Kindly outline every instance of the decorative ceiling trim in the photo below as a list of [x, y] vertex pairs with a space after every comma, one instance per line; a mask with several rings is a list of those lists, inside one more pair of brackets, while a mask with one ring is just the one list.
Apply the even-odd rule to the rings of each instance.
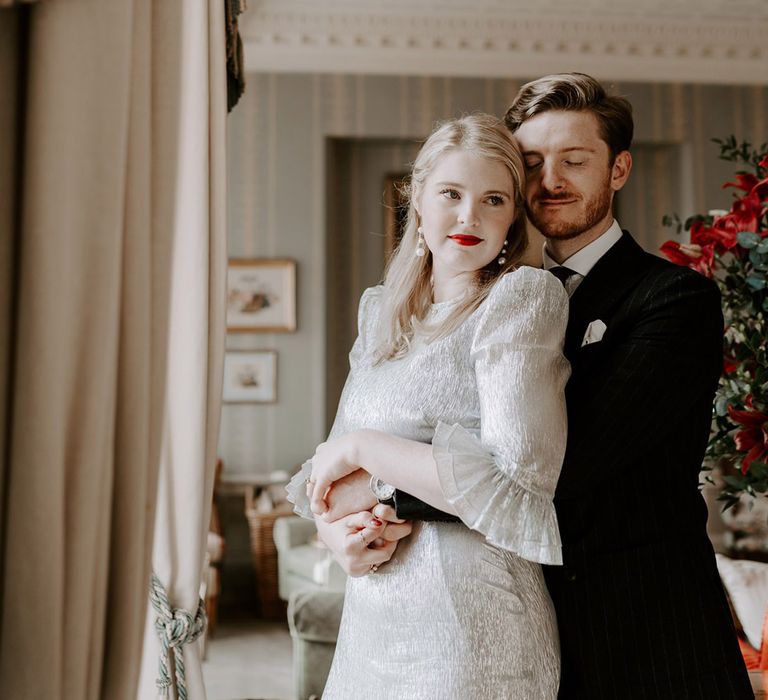
[[243, 15], [241, 23], [247, 71], [282, 72], [465, 76], [520, 78], [560, 71], [584, 71], [604, 79], [638, 81], [743, 84], [768, 84], [768, 19], [759, 15], [753, 22], [730, 17], [719, 20], [707, 17], [695, 21], [670, 17], [647, 18], [610, 16], [603, 18], [548, 16], [490, 15], [484, 12], [472, 16], [390, 13], [375, 12], [334, 14], [326, 10], [294, 12], [276, 9], [268, 2]]

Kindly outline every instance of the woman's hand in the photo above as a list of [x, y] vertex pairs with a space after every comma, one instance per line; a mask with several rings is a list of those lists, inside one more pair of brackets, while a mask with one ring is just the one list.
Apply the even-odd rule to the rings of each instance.
[[310, 500], [311, 510], [317, 515], [325, 513], [328, 508], [325, 498], [329, 489], [334, 482], [350, 474], [359, 468], [357, 463], [358, 443], [361, 431], [345, 434], [340, 437], [318, 445], [312, 460], [312, 471], [307, 487], [307, 494]]
[[320, 538], [328, 547], [345, 572], [351, 576], [356, 577], [373, 573], [393, 556], [400, 540], [409, 535], [412, 529], [411, 523], [397, 519], [392, 508], [379, 504], [373, 512], [365, 511], [350, 515], [331, 523], [327, 522], [320, 518], [315, 519]]

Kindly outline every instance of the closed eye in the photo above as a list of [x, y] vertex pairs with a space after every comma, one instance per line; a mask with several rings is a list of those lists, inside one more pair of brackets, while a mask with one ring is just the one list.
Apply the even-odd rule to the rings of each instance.
[[542, 161], [526, 161], [525, 164], [525, 168], [529, 171], [534, 170], [542, 166]]
[[564, 162], [568, 165], [573, 166], [580, 166], [584, 164], [584, 161], [579, 161], [567, 160]]

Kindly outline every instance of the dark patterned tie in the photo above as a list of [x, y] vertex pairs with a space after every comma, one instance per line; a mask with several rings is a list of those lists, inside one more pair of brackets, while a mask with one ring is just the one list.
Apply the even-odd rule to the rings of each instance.
[[559, 279], [564, 286], [565, 286], [568, 279], [577, 273], [569, 268], [561, 266], [556, 266], [549, 269], [549, 272]]

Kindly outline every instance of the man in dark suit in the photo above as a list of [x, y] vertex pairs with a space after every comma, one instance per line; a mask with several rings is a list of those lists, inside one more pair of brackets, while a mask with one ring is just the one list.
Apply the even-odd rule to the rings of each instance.
[[633, 130], [631, 108], [623, 98], [609, 96], [590, 76], [570, 74], [544, 77], [523, 87], [504, 120], [518, 139], [526, 161], [528, 217], [547, 239], [544, 264], [562, 277], [571, 298], [564, 352], [572, 365], [572, 376], [566, 391], [569, 422], [568, 444], [555, 499], [563, 544], [564, 567], [546, 567], [545, 576], [558, 615], [562, 652], [562, 698], [752, 698], [706, 528], [707, 511], [697, 483], [711, 419], [712, 401], [722, 366], [722, 317], [717, 286], [700, 275], [643, 252], [627, 232], [621, 232], [612, 215], [612, 196], [624, 185], [632, 165], [629, 153]]
[[[698, 478], [710, 425], [712, 400], [721, 370], [723, 321], [717, 287], [704, 277], [645, 253], [626, 231], [622, 232], [612, 214], [613, 199], [630, 175], [633, 126], [631, 108], [624, 98], [608, 96], [597, 81], [579, 73], [543, 77], [522, 87], [504, 120], [521, 145], [527, 169], [527, 209], [530, 220], [547, 239], [543, 264], [562, 280], [571, 299], [564, 353], [573, 367], [566, 393], [569, 419], [568, 444], [555, 499], [563, 546], [564, 567], [545, 567], [546, 580], [556, 610], [561, 638], [562, 668], [561, 699], [733, 699], [753, 698], [706, 530], [706, 508], [698, 488]], [[443, 519], [444, 515], [404, 493], [395, 493], [397, 516], [409, 519]], [[353, 573], [362, 573], [374, 552], [355, 552], [353, 537], [341, 558]], [[395, 541], [381, 545], [377, 556], [391, 556]]]

